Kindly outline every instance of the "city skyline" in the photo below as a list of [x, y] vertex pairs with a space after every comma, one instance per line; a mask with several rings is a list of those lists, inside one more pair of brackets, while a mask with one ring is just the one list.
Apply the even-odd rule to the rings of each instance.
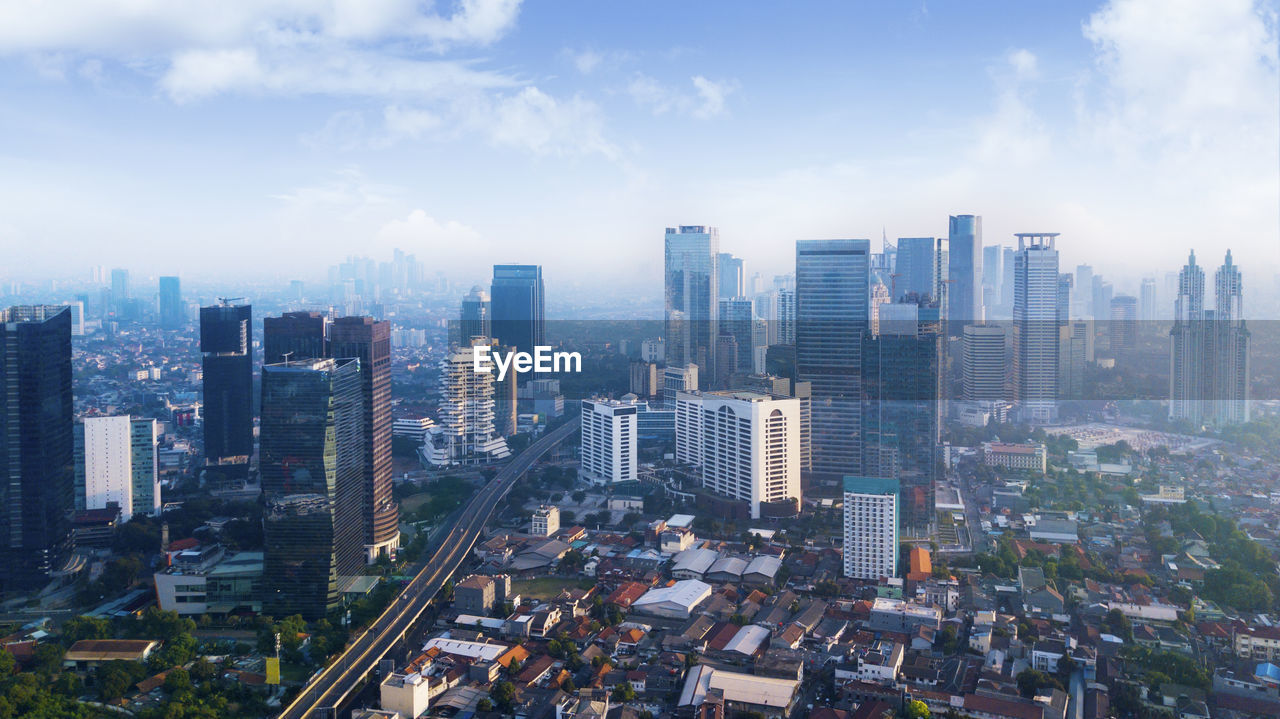
[[[355, 246], [376, 255], [399, 245], [454, 273], [493, 262], [524, 260], [531, 242], [555, 250], [542, 260], [550, 277], [577, 275], [596, 285], [658, 281], [663, 267], [647, 250], [652, 228], [696, 218], [721, 228], [724, 244], [751, 269], [783, 261], [779, 240], [820, 237], [944, 236], [948, 214], [981, 214], [987, 241], [1007, 243], [1014, 232], [1050, 226], [1063, 234], [1063, 267], [1107, 256], [1110, 275], [1140, 277], [1148, 259], [1174, 268], [1189, 246], [1219, 255], [1229, 244], [1263, 273], [1279, 268], [1275, 3], [1200, 3], [1168, 15], [1152, 0], [1028, 7], [997, 3], [975, 10], [922, 5], [889, 9], [824, 7], [825, 23], [777, 8], [736, 8], [729, 22], [719, 7], [680, 8], [674, 19], [695, 42], [642, 41], [620, 31], [648, 27], [652, 20], [632, 10], [597, 12], [503, 3], [427, 8], [391, 5], [346, 11], [267, 4], [227, 8], [220, 22], [143, 5], [128, 24], [106, 3], [67, 23], [40, 7], [12, 11], [0, 36], [0, 83], [11, 100], [0, 126], [26, 142], [0, 150], [7, 160], [0, 181], [14, 205], [0, 232], [25, 274], [69, 276], [63, 257], [26, 251], [54, 241], [93, 263], [114, 264], [110, 249], [125, 241], [142, 250], [129, 264], [144, 276], [201, 272], [258, 276], [303, 242], [315, 258], [340, 256]], [[222, 248], [196, 262], [187, 243]]]

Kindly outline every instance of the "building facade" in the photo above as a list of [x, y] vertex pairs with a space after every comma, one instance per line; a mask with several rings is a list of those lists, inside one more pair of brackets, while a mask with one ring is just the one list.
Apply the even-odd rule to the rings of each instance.
[[200, 308], [200, 349], [202, 353], [204, 450], [208, 465], [236, 465], [244, 468], [245, 474], [253, 448], [251, 318], [251, 305], [236, 305], [224, 300], [219, 305]]
[[136, 418], [125, 415], [112, 417], [90, 417], [75, 426], [75, 469], [76, 487], [75, 506], [77, 510], [104, 509], [113, 502], [120, 509], [120, 522], [128, 522], [134, 514], [157, 515], [162, 504], [158, 470], [158, 426], [156, 420]]
[[581, 441], [579, 478], [596, 485], [603, 485], [636, 480], [638, 430], [637, 426], [638, 408], [635, 403], [603, 399], [582, 400], [580, 429]]
[[666, 365], [678, 368], [696, 363], [707, 377], [715, 377], [713, 368], [716, 339], [718, 335], [719, 263], [719, 236], [717, 228], [705, 226], [666, 227], [664, 245], [664, 323]]
[[1059, 342], [1060, 338], [1058, 252], [1056, 248], [1057, 233], [1018, 233], [1018, 251], [1015, 257], [1015, 288], [1013, 325], [1014, 337], [1014, 367], [1016, 397], [1025, 422], [1041, 424], [1048, 423], [1056, 417]]
[[869, 580], [893, 577], [897, 574], [899, 543], [899, 506], [900, 486], [897, 480], [891, 478], [847, 476], [843, 482], [844, 536], [843, 559], [845, 576]]
[[984, 320], [982, 290], [983, 264], [982, 237], [982, 217], [973, 215], [949, 216], [948, 246], [949, 250], [947, 271], [949, 284], [947, 292], [948, 334], [952, 336], [960, 336], [964, 326]]
[[[491, 336], [503, 345], [514, 347], [521, 351], [532, 352], [536, 346], [545, 345], [545, 291], [541, 265], [494, 265], [490, 296], [491, 322]], [[463, 338], [461, 344], [468, 345], [468, 338]]]

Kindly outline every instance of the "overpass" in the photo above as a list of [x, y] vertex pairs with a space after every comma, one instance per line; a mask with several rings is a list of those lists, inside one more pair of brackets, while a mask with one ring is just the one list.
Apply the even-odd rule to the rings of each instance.
[[338, 708], [395, 645], [401, 641], [448, 579], [470, 553], [499, 502], [532, 465], [548, 451], [576, 431], [579, 420], [575, 418], [548, 432], [511, 460], [483, 487], [474, 495], [460, 514], [456, 523], [444, 536], [431, 557], [415, 577], [376, 620], [355, 638], [337, 658], [311, 680], [303, 690], [280, 714], [281, 719], [336, 719]]

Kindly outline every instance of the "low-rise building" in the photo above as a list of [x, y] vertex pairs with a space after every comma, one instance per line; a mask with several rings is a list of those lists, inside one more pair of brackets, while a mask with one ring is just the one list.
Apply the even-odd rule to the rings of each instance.
[[1047, 470], [1047, 452], [1044, 444], [1019, 444], [988, 442], [982, 444], [983, 454], [983, 461], [986, 466], [1000, 467], [1008, 469], [1036, 471], [1043, 473]]

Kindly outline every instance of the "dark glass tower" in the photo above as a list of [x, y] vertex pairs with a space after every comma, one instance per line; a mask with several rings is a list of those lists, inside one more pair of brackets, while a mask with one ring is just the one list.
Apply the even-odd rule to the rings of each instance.
[[860, 425], [861, 357], [863, 335], [868, 331], [868, 296], [870, 242], [865, 239], [803, 240], [796, 243], [796, 284], [797, 306], [796, 344], [796, 372], [798, 381], [812, 383], [811, 440], [814, 472], [830, 474], [861, 474], [862, 442]]
[[287, 312], [280, 317], [266, 317], [263, 321], [264, 331], [263, 340], [264, 356], [263, 365], [285, 362], [286, 354], [290, 360], [296, 360], [328, 357], [327, 319], [321, 312]]
[[337, 359], [358, 358], [361, 366], [361, 389], [363, 397], [363, 432], [365, 439], [363, 470], [362, 521], [364, 543], [371, 558], [399, 547], [398, 505], [392, 496], [390, 332], [390, 323], [366, 317], [343, 317], [334, 321], [330, 330], [330, 354]]
[[938, 255], [935, 245], [937, 240], [931, 237], [898, 238], [894, 275], [892, 279], [891, 296], [890, 301], [895, 302], [902, 297], [911, 294], [923, 297], [939, 298], [937, 289]]
[[19, 306], [0, 311], [0, 507], [0, 537], [4, 537], [0, 584], [4, 590], [37, 586], [63, 565], [72, 550], [71, 515], [74, 505], [74, 455], [70, 309], [63, 306]]
[[934, 515], [940, 431], [942, 383], [940, 370], [943, 350], [939, 303], [909, 295], [903, 302], [880, 305], [879, 334], [865, 337], [862, 350], [863, 388], [862, 425], [864, 442], [863, 475], [870, 477], [893, 478], [901, 485], [901, 529], [911, 537], [929, 536]]
[[265, 502], [264, 611], [277, 617], [297, 613], [312, 621], [338, 607], [344, 586], [363, 566], [363, 536], [361, 519], [364, 447], [360, 360], [311, 359], [263, 366], [260, 459], [263, 495]]
[[182, 303], [180, 285], [180, 278], [176, 276], [161, 276], [159, 280], [159, 310], [161, 327], [165, 329], [177, 329], [181, 327], [185, 319], [184, 307]]
[[949, 253], [947, 270], [949, 283], [946, 295], [946, 305], [949, 336], [961, 336], [965, 325], [983, 321], [982, 288], [982, 224], [980, 216], [970, 215], [949, 216], [949, 228], [948, 241]]
[[516, 347], [520, 351], [532, 352], [535, 346], [545, 345], [545, 322], [544, 289], [541, 267], [537, 265], [494, 265], [491, 289], [492, 331], [494, 337], [503, 345]]
[[233, 305], [225, 301], [220, 304], [200, 308], [200, 349], [203, 354], [204, 422], [205, 455], [209, 464], [246, 464], [253, 450], [252, 395], [252, 359], [250, 339], [251, 305]]

